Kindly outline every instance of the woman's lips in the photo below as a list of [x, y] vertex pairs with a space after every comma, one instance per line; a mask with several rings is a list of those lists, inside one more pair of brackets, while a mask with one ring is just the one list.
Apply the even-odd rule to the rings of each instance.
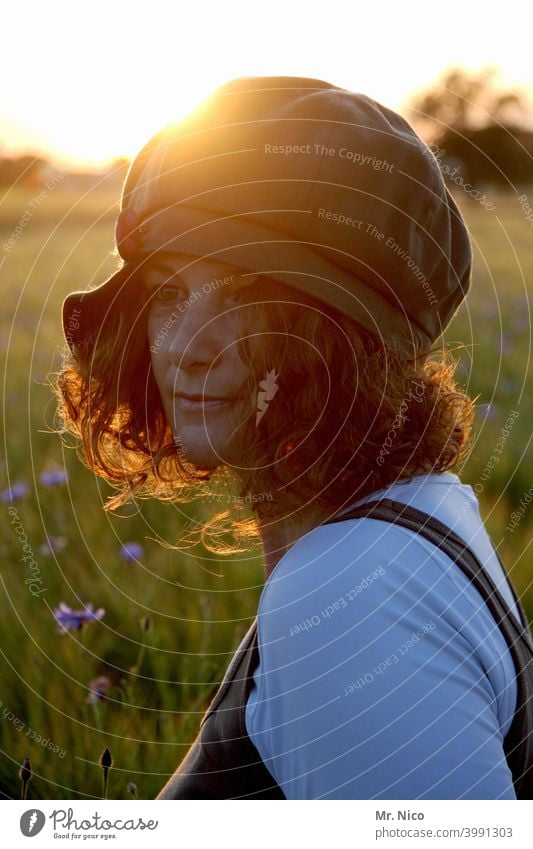
[[174, 398], [175, 402], [179, 409], [190, 412], [203, 411], [225, 407], [233, 404], [236, 398], [195, 400], [179, 395], [175, 395]]

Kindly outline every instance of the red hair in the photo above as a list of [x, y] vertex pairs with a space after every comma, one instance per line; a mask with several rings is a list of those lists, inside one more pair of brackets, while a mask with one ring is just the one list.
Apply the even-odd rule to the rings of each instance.
[[[76, 360], [67, 359], [55, 382], [61, 432], [72, 432], [80, 442], [82, 462], [119, 490], [103, 508], [112, 511], [134, 496], [181, 502], [207, 498], [222, 487], [237, 490], [228, 496], [228, 507], [199, 527], [198, 533], [176, 543], [178, 549], [200, 539], [210, 550], [222, 553], [243, 551], [260, 540], [257, 518], [244, 507], [248, 504], [271, 522], [292, 515], [295, 521], [311, 509], [326, 518], [341, 507], [406, 476], [422, 472], [441, 472], [463, 465], [470, 452], [474, 402], [455, 384], [456, 363], [448, 349], [436, 349], [409, 361], [388, 342], [321, 302], [265, 277], [259, 278], [242, 292], [238, 348], [249, 369], [248, 385], [249, 409], [232, 439], [243, 468], [238, 475], [226, 466], [214, 472], [188, 464], [172, 435], [152, 373], [146, 330], [147, 302], [130, 295], [98, 330], [98, 340], [88, 337]], [[256, 425], [259, 384], [275, 373], [276, 391]], [[230, 532], [234, 541], [220, 542]]]

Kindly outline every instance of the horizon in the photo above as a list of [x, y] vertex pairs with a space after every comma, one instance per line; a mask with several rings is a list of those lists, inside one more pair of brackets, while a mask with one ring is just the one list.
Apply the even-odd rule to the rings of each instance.
[[[35, 0], [31, 0], [22, 8], [9, 7], [3, 15], [8, 35], [0, 58], [5, 78], [14, 80], [0, 92], [0, 157], [9, 158], [26, 155], [43, 157], [56, 167], [91, 172], [105, 170], [118, 158], [132, 159], [150, 137], [167, 124], [185, 117], [214, 89], [230, 79], [242, 76], [286, 75], [318, 78], [366, 95], [404, 115], [410, 97], [438, 83], [447, 69], [460, 67], [472, 73], [495, 68], [494, 87], [504, 90], [513, 89], [524, 95], [533, 123], [533, 76], [529, 62], [528, 28], [517, 26], [525, 7], [517, 0], [509, 0], [496, 28], [480, 33], [479, 18], [486, 10], [478, 0], [466, 6], [457, 0], [450, 0], [442, 19], [454, 21], [455, 29], [448, 28], [445, 40], [428, 37], [427, 7], [419, 0], [410, 3], [408, 18], [401, 7], [387, 8], [385, 24], [376, 36], [376, 20], [370, 9], [336, 6], [329, 17], [315, 14], [300, 0], [289, 6], [281, 0], [272, 1], [262, 27], [260, 44], [248, 22], [247, 6], [240, 0], [209, 10], [185, 8], [174, 21], [171, 10], [160, 0], [153, 0], [149, 17], [134, 13], [125, 18], [123, 4], [107, 7], [101, 0], [73, 8], [60, 0], [43, 7]], [[306, 12], [304, 38], [297, 40], [294, 33], [302, 31], [302, 13]], [[283, 12], [283, 27], [279, 26], [276, 11]], [[224, 33], [224, 51], [220, 45], [220, 33]], [[34, 61], [20, 62], [21, 54]], [[46, 62], [40, 61], [45, 44]], [[83, 26], [78, 25], [81, 6]], [[187, 80], [180, 88], [174, 81]]]

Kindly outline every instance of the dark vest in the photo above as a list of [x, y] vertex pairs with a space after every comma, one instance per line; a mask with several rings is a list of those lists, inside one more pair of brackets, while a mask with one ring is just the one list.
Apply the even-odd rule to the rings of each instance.
[[[286, 799], [285, 795], [267, 768], [246, 730], [245, 721], [246, 702], [253, 685], [253, 674], [259, 662], [256, 617], [230, 662], [220, 686], [201, 721], [199, 733], [182, 762], [156, 798], [165, 799]], [[525, 614], [511, 584], [511, 590], [522, 620], [521, 626], [510, 611], [494, 583], [472, 551], [455, 533], [429, 514], [389, 499], [380, 499], [350, 510], [324, 524], [366, 516], [385, 521], [394, 522], [423, 536], [446, 553], [473, 583], [484, 599], [505, 638], [515, 665], [517, 677], [517, 704], [512, 724], [504, 740], [504, 750], [518, 799], [533, 799], [533, 646]]]

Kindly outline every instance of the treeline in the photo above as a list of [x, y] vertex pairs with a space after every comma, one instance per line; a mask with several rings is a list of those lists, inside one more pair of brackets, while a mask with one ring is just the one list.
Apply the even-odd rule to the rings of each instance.
[[493, 185], [501, 189], [512, 188], [533, 182], [533, 110], [526, 94], [512, 90], [502, 90], [496, 86], [497, 69], [488, 68], [474, 75], [457, 68], [448, 70], [435, 85], [415, 95], [408, 104], [407, 117], [430, 145], [440, 164], [445, 164], [443, 171], [446, 180], [456, 181], [458, 173], [467, 184], [478, 187]]
[[42, 180], [44, 174], [54, 170], [45, 159], [39, 158], [29, 155], [12, 158], [0, 158], [0, 185], [7, 187], [18, 185], [26, 187], [32, 187]]
[[[404, 111], [408, 119], [436, 154], [445, 180], [456, 182], [460, 179], [466, 184], [479, 189], [489, 185], [512, 189], [533, 182], [533, 108], [523, 92], [499, 88], [496, 83], [497, 70], [490, 67], [476, 73], [469, 73], [460, 68], [449, 69], [435, 84], [416, 93], [408, 102]], [[27, 155], [14, 158], [0, 158], [0, 186], [38, 187], [56, 175], [59, 170], [42, 158]], [[100, 174], [77, 174], [70, 172], [69, 177], [62, 181], [63, 189], [75, 190], [84, 187], [120, 184], [125, 176], [129, 161], [120, 157]]]
[[116, 183], [120, 185], [125, 176], [130, 162], [125, 158], [119, 158], [113, 161], [109, 167], [104, 169], [100, 172], [78, 172], [54, 166], [44, 158], [33, 156], [28, 154], [17, 157], [0, 157], [0, 187], [7, 188], [18, 187], [32, 189], [42, 188], [47, 182], [61, 176], [61, 188], [68, 189], [97, 187]]

